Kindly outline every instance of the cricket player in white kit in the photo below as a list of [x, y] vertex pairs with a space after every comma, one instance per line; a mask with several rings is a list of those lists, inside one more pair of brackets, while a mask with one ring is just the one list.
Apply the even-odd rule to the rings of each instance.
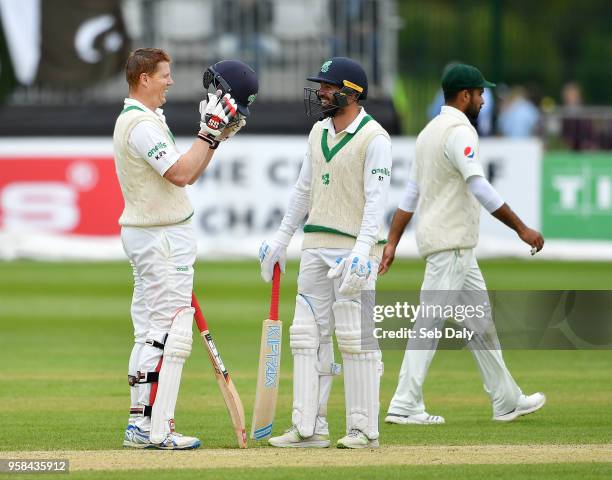
[[115, 165], [125, 204], [120, 220], [123, 247], [133, 267], [134, 287], [131, 311], [135, 337], [128, 368], [128, 378], [131, 389], [131, 404], [129, 422], [123, 443], [126, 447], [176, 450], [197, 448], [201, 444], [198, 438], [180, 435], [174, 429], [174, 414], [183, 366], [191, 351], [194, 310], [191, 306], [193, 282], [193, 267], [196, 257], [196, 239], [190, 220], [194, 211], [183, 187], [196, 181], [208, 165], [219, 142], [237, 133], [244, 125], [251, 96], [257, 93], [256, 73], [240, 61], [219, 62], [207, 70], [209, 80], [216, 75], [213, 85], [218, 91], [200, 104], [201, 122], [198, 137], [187, 152], [180, 154], [160, 108], [166, 101], [166, 93], [173, 83], [170, 67], [170, 58], [164, 50], [148, 48], [135, 50], [126, 62], [126, 76], [129, 86], [129, 94], [117, 119], [113, 136]]
[[277, 447], [303, 447], [324, 448], [330, 445], [326, 414], [333, 375], [339, 373], [339, 365], [334, 363], [332, 336], [334, 331], [343, 360], [346, 398], [346, 435], [337, 442], [338, 448], [365, 448], [378, 446], [379, 385], [383, 367], [380, 349], [361, 348], [361, 289], [373, 290], [384, 243], [383, 220], [391, 173], [391, 145], [389, 135], [357, 102], [367, 96], [367, 76], [358, 62], [344, 57], [335, 57], [323, 63], [318, 75], [307, 80], [320, 83], [319, 89], [305, 88], [305, 104], [308, 114], [321, 114], [323, 118], [314, 125], [309, 135], [307, 152], [285, 216], [275, 236], [262, 244], [260, 251], [262, 278], [270, 282], [274, 265], [279, 262], [284, 272], [286, 249], [295, 231], [307, 215], [294, 318], [290, 331], [290, 343], [294, 362], [292, 427], [282, 435], [269, 440], [270, 445]]
[[[481, 291], [486, 295], [486, 286], [474, 254], [478, 239], [480, 207], [484, 206], [491, 214], [516, 231], [520, 239], [532, 247], [533, 253], [542, 249], [544, 241], [540, 233], [527, 227], [502, 199], [485, 178], [479, 159], [478, 134], [469, 121], [476, 118], [483, 104], [482, 93], [484, 88], [496, 86], [485, 80], [479, 70], [473, 66], [458, 64], [444, 72], [442, 83], [446, 104], [438, 115], [422, 130], [416, 141], [415, 156], [404, 199], [395, 213], [379, 271], [382, 276], [393, 263], [396, 248], [406, 226], [416, 210], [417, 215], [416, 238], [419, 251], [426, 261], [426, 270], [421, 292], [442, 291]], [[517, 385], [505, 365], [490, 314], [484, 320], [488, 338], [485, 343], [476, 331], [476, 338], [468, 343], [480, 370], [485, 388], [493, 404], [493, 420], [508, 421], [540, 409], [545, 404], [545, 396], [541, 393], [525, 396]], [[441, 416], [429, 415], [425, 410], [422, 388], [430, 364], [436, 349], [438, 340], [433, 338], [428, 340], [409, 339], [401, 369], [398, 385], [385, 419], [386, 423], [405, 424], [440, 424], [445, 422]], [[426, 319], [416, 318], [414, 329], [417, 333], [421, 327], [440, 328], [445, 319]]]

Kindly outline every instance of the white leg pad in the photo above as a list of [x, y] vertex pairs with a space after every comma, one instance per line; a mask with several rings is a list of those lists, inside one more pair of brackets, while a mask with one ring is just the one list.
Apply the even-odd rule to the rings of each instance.
[[292, 422], [297, 428], [301, 436], [308, 437], [313, 435], [318, 411], [319, 391], [319, 373], [317, 367], [317, 353], [319, 345], [319, 333], [312, 309], [306, 300], [301, 295], [297, 295], [294, 319], [290, 331], [290, 345], [292, 350], [294, 365]]
[[331, 390], [332, 385], [333, 375], [339, 373], [339, 365], [334, 363], [334, 356], [333, 345], [331, 338], [327, 339], [320, 339], [320, 343], [318, 353], [318, 363], [317, 367], [319, 374], [319, 393], [318, 414], [316, 422], [315, 434], [328, 434], [328, 424], [326, 419], [327, 411], [327, 405]]
[[379, 395], [380, 385], [380, 378], [383, 370], [382, 355], [380, 350], [363, 350], [361, 343], [361, 306], [358, 302], [350, 301], [335, 302], [332, 307], [336, 323], [336, 333], [339, 349], [343, 357], [346, 406], [347, 433], [352, 429], [357, 429], [364, 433], [371, 440], [377, 439], [379, 435], [378, 426], [378, 419], [380, 407]]
[[157, 395], [152, 408], [151, 419], [151, 434], [150, 439], [152, 443], [161, 443], [174, 428], [174, 414], [180, 383], [183, 366], [192, 349], [192, 327], [195, 310], [189, 306], [180, 310], [176, 315], [173, 321], [164, 347], [163, 360], [159, 375]]

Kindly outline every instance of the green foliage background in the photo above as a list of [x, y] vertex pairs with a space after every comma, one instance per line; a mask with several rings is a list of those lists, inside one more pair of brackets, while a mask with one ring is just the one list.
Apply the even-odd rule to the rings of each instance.
[[399, 61], [400, 83], [398, 87], [407, 98], [408, 105], [402, 109], [406, 133], [417, 133], [426, 121], [426, 108], [439, 86], [440, 74], [449, 61], [460, 61], [477, 65], [489, 79], [497, 83], [526, 86], [535, 102], [547, 96], [559, 103], [561, 88], [567, 81], [576, 81], [582, 86], [586, 105], [612, 105], [612, 35], [612, 4], [607, 0], [512, 0], [398, 0], [398, 13], [403, 23], [399, 36]]

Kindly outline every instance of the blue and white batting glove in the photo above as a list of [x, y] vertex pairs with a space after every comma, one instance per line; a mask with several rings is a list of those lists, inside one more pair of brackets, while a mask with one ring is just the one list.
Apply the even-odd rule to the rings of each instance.
[[272, 278], [275, 264], [278, 262], [282, 273], [285, 273], [286, 257], [286, 253], [287, 247], [291, 239], [291, 235], [278, 231], [270, 241], [264, 241], [261, 245], [259, 251], [259, 258], [261, 270], [261, 277], [266, 282], [270, 282]]
[[331, 279], [340, 278], [343, 274], [343, 279], [339, 289], [339, 293], [345, 295], [353, 295], [358, 293], [365, 288], [370, 276], [372, 272], [372, 265], [369, 256], [370, 246], [362, 242], [356, 242], [355, 247], [347, 257], [336, 259], [336, 265], [329, 270], [327, 277]]

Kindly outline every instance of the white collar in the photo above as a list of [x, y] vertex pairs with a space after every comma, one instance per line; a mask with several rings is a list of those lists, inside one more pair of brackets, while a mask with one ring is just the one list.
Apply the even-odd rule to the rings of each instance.
[[143, 109], [152, 113], [154, 113], [164, 120], [165, 122], [165, 118], [163, 113], [163, 109], [159, 108], [157, 108], [154, 112], [146, 106], [141, 102], [133, 98], [127, 97], [126, 97], [124, 101], [124, 105], [127, 106], [135, 106]]
[[443, 105], [441, 109], [441, 114], [446, 114], [451, 115], [457, 118], [469, 123], [469, 119], [468, 118], [463, 112], [456, 108], [448, 105]]
[[[367, 114], [364, 108], [360, 106], [360, 112], [356, 117], [343, 131], [350, 134], [354, 134], [363, 119]], [[323, 129], [327, 129], [332, 138], [336, 135], [335, 128], [333, 124], [332, 117], [330, 117], [324, 120]]]

